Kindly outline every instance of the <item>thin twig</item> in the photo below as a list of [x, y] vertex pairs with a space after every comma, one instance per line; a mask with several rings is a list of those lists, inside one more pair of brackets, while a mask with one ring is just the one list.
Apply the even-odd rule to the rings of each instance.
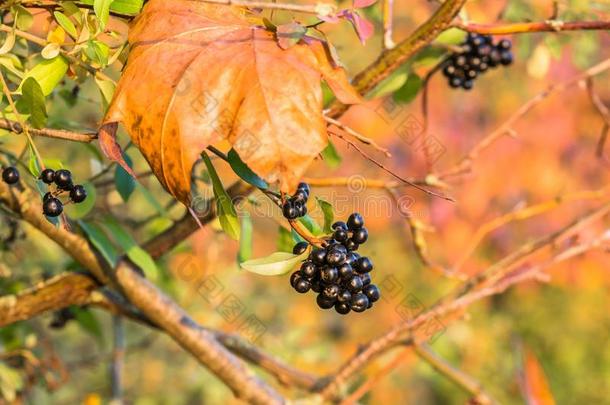
[[281, 3], [272, 3], [260, 1], [238, 0], [197, 0], [206, 3], [235, 6], [239, 6], [253, 8], [283, 10], [317, 15], [328, 16], [336, 13], [337, 9], [336, 5], [329, 3], [319, 3], [315, 5], [305, 5]]
[[470, 32], [482, 34], [497, 35], [504, 35], [539, 32], [554, 32], [575, 31], [598, 30], [610, 30], [610, 21], [587, 21], [565, 22], [558, 20], [549, 20], [542, 22], [506, 23], [483, 24], [456, 22], [450, 26]]
[[325, 115], [325, 119], [328, 123], [333, 125], [341, 129], [361, 142], [372, 147], [386, 155], [388, 158], [392, 156], [388, 149], [381, 146], [377, 144], [374, 140], [363, 135], [358, 132], [349, 126], [335, 119]]
[[383, 7], [383, 31], [382, 44], [384, 49], [393, 49], [396, 45], [393, 39], [393, 16], [394, 0], [383, 0], [382, 9]]
[[[96, 133], [81, 133], [60, 129], [43, 128], [37, 129], [32, 127], [26, 126], [27, 132], [32, 135], [78, 142], [89, 143], [98, 138]], [[0, 128], [19, 134], [24, 133], [24, 126], [18, 122], [0, 118]]]

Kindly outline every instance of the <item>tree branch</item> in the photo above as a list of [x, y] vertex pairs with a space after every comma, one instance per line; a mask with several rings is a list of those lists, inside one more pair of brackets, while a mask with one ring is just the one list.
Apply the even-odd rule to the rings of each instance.
[[[28, 127], [28, 130], [31, 135], [66, 140], [70, 141], [87, 143], [91, 142], [97, 138], [97, 134], [92, 133], [90, 134], [79, 133], [60, 129], [55, 129], [47, 128], [37, 129], [32, 127]], [[20, 123], [2, 118], [0, 118], [0, 129], [4, 129], [19, 134], [25, 131]]]
[[542, 22], [506, 23], [484, 24], [456, 22], [450, 25], [452, 27], [475, 33], [493, 35], [504, 35], [539, 32], [554, 32], [575, 31], [598, 30], [610, 30], [610, 21], [588, 21], [566, 22], [558, 20], [549, 20]]

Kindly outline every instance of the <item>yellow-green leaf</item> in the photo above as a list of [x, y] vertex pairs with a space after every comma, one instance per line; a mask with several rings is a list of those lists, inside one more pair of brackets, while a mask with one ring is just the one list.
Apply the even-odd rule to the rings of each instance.
[[266, 257], [246, 261], [240, 264], [242, 268], [250, 272], [267, 276], [272, 276], [285, 274], [293, 269], [298, 263], [306, 258], [309, 252], [307, 251], [300, 255], [296, 255], [286, 252], [276, 252]]

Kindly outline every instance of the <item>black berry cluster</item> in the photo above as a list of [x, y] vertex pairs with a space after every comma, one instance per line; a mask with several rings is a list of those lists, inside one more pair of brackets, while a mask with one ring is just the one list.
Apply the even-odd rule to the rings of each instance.
[[[87, 197], [87, 193], [85, 188], [81, 185], [75, 185], [73, 182], [71, 171], [63, 169], [55, 171], [51, 169], [46, 169], [41, 172], [39, 179], [49, 186], [49, 191], [43, 196], [43, 212], [46, 216], [53, 217], [59, 216], [63, 211], [64, 203], [58, 197], [66, 193], [69, 195], [69, 202], [76, 203], [82, 203]], [[54, 190], [50, 189], [54, 185]]]
[[286, 219], [293, 220], [305, 216], [307, 213], [307, 209], [306, 205], [309, 198], [310, 192], [310, 186], [306, 183], [299, 183], [296, 193], [285, 201], [282, 207], [283, 214]]
[[[368, 257], [361, 256], [355, 252], [359, 246], [367, 241], [368, 235], [362, 216], [357, 213], [353, 213], [346, 222], [335, 222], [332, 227], [334, 231], [332, 238], [326, 241], [322, 248], [314, 248], [298, 270], [291, 275], [290, 282], [293, 288], [300, 293], [305, 293], [311, 290], [317, 293], [317, 303], [320, 308], [325, 309], [334, 308], [340, 314], [346, 314], [351, 311], [362, 312], [372, 307], [374, 302], [378, 301], [380, 297], [380, 289], [372, 283], [370, 273], [373, 269], [373, 264]], [[299, 242], [293, 249], [293, 254], [302, 254], [309, 246], [307, 242]]]
[[452, 88], [461, 88], [469, 90], [473, 87], [474, 80], [489, 69], [502, 65], [506, 66], [511, 64], [513, 60], [513, 55], [511, 51], [511, 43], [508, 39], [503, 39], [494, 44], [492, 36], [486, 35], [481, 35], [469, 33], [465, 41], [460, 45], [461, 51], [450, 56], [444, 65], [443, 69], [443, 73]]
[[20, 174], [17, 168], [13, 166], [5, 167], [2, 171], [2, 180], [6, 183], [10, 185], [13, 185], [19, 182], [20, 178]]

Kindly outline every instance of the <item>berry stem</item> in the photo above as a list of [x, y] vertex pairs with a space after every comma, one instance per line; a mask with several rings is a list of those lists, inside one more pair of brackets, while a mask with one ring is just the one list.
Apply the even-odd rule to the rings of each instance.
[[324, 241], [324, 239], [319, 238], [310, 233], [308, 229], [298, 220], [288, 220], [291, 227], [297, 234], [312, 245], [320, 247]]

